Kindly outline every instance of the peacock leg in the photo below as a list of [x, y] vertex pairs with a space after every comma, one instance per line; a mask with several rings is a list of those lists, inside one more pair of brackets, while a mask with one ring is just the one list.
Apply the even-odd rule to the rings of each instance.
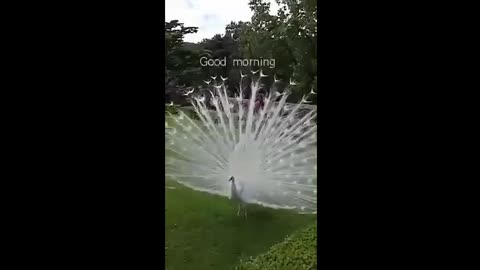
[[247, 209], [245, 205], [244, 209], [245, 215], [245, 219], [247, 219]]
[[237, 216], [239, 216], [240, 215], [241, 205], [240, 204], [238, 205], [238, 209]]

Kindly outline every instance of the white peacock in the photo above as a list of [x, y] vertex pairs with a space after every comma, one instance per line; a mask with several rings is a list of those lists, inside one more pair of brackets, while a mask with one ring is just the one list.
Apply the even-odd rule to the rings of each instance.
[[255, 101], [260, 89], [260, 81], [265, 75], [261, 74], [257, 80], [251, 80], [251, 98], [248, 102], [248, 109], [243, 106], [242, 76], [238, 97], [228, 98], [226, 86], [214, 84], [210, 92], [215, 110], [209, 110], [204, 96], [192, 98], [191, 102], [195, 116], [190, 116], [181, 109], [177, 115], [168, 114], [166, 125], [166, 177], [197, 190], [230, 197], [238, 200], [242, 203], [255, 204], [273, 208], [292, 209], [300, 213], [316, 213], [317, 183], [316, 175], [317, 165], [316, 138], [317, 133], [316, 118], [316, 106], [310, 106], [308, 113], [300, 113], [312, 92], [298, 103], [288, 106], [286, 100], [290, 91], [288, 87], [281, 95], [274, 87], [265, 98], [263, 109], [256, 110]]

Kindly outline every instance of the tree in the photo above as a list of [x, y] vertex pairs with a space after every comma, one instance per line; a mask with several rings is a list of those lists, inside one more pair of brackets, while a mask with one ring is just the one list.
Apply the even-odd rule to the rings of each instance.
[[177, 20], [173, 20], [169, 22], [165, 22], [165, 64], [166, 84], [175, 81], [181, 84], [187, 84], [193, 79], [192, 75], [198, 74], [199, 68], [199, 55], [196, 51], [186, 48], [185, 48], [183, 39], [186, 34], [196, 33], [198, 31], [198, 27], [185, 27], [183, 23], [181, 23]]
[[316, 73], [317, 69], [316, 56], [316, 36], [317, 32], [316, 21], [317, 2], [310, 0], [276, 0], [281, 7], [275, 16], [270, 14], [270, 4], [260, 0], [250, 0], [249, 5], [254, 14], [250, 23], [245, 24], [242, 32], [244, 36], [241, 40], [242, 51], [245, 57], [254, 59], [263, 58], [275, 59], [275, 68], [269, 72], [276, 74], [278, 78], [288, 82], [291, 78], [299, 83], [289, 100], [297, 100], [312, 89], [316, 90]]

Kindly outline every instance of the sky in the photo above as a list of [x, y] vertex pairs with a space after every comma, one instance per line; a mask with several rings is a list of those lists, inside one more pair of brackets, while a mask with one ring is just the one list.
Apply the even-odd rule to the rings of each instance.
[[[184, 23], [184, 27], [193, 26], [198, 27], [198, 32], [194, 34], [189, 34], [185, 35], [184, 41], [191, 42], [199, 42], [205, 38], [211, 38], [216, 34], [224, 34], [226, 25], [233, 21], [250, 21], [252, 14], [253, 14], [248, 5], [249, 0], [165, 0], [165, 17], [166, 21], [175, 20], [179, 20], [180, 23]], [[274, 0], [263, 0], [271, 3], [270, 13], [276, 14], [278, 6]]]

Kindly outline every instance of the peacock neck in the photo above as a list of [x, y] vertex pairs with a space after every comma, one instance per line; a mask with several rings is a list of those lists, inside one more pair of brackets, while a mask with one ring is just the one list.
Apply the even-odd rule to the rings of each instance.
[[233, 180], [231, 184], [231, 196], [237, 196], [237, 191], [235, 181]]

